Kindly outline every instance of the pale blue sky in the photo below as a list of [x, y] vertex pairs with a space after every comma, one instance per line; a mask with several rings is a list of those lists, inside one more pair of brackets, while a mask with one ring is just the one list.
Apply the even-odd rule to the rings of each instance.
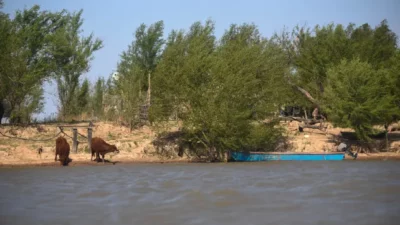
[[[196, 21], [205, 21], [208, 17], [216, 22], [216, 34], [219, 38], [231, 23], [255, 22], [263, 35], [269, 37], [275, 32], [281, 31], [285, 26], [292, 29], [296, 24], [313, 26], [317, 24], [324, 25], [332, 22], [346, 25], [351, 22], [357, 25], [368, 23], [373, 27], [379, 24], [383, 19], [387, 19], [392, 30], [400, 36], [400, 0], [302, 0], [275, 0], [248, 0], [244, 1], [232, 0], [205, 0], [201, 1], [183, 0], [149, 0], [145, 1], [129, 0], [115, 0], [111, 1], [97, 0], [5, 0], [4, 11], [12, 15], [17, 10], [37, 4], [44, 10], [57, 10], [66, 9], [70, 11], [84, 10], [83, 14], [84, 22], [83, 28], [86, 34], [92, 32], [104, 42], [104, 48], [95, 53], [95, 58], [91, 64], [91, 70], [84, 76], [93, 81], [100, 76], [108, 77], [111, 72], [115, 69], [121, 52], [125, 50], [132, 41], [134, 31], [141, 23], [150, 24], [163, 19], [165, 26], [165, 36], [173, 29], [188, 29], [191, 24]], [[46, 85], [46, 102], [45, 111], [42, 115], [48, 115], [57, 111], [57, 106], [56, 88], [52, 85]]]

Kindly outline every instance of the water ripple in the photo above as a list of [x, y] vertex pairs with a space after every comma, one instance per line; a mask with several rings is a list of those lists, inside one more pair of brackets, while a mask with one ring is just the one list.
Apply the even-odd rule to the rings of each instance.
[[400, 165], [396, 162], [367, 161], [369, 162], [347, 161], [337, 163], [315, 162], [243, 163], [221, 164], [152, 164], [57, 168], [0, 169], [0, 220], [5, 224], [163, 224], [327, 224], [395, 224], [400, 218], [400, 194]]

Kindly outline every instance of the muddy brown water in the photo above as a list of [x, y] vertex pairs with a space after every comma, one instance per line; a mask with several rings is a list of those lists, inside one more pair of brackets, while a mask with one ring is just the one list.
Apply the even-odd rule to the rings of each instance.
[[294, 224], [298, 225], [323, 224], [400, 224], [400, 161], [344, 161], [342, 162], [277, 162], [255, 163], [201, 164], [146, 164], [62, 167], [6, 168], [0, 168], [0, 224], [82, 224], [86, 225], [115, 224], [216, 224], [237, 225], [264, 224]]

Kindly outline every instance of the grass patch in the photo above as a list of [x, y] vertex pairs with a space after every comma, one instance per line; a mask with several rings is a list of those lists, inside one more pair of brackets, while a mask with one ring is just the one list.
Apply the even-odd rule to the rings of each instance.
[[108, 139], [112, 140], [115, 139], [115, 135], [113, 134], [109, 131], [108, 134]]
[[91, 150], [87, 147], [89, 146], [85, 146], [83, 150], [84, 153], [91, 153]]
[[0, 139], [0, 144], [3, 145], [10, 145], [16, 143], [14, 142], [18, 142], [17, 141], [9, 139]]

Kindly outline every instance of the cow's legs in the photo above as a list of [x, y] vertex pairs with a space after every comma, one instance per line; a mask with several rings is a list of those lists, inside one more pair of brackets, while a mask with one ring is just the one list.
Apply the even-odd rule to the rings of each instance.
[[104, 161], [105, 154], [102, 154], [102, 159], [104, 165], [105, 163], [105, 159]]
[[[94, 155], [95, 157], [95, 153], [97, 156], [98, 153], [93, 151], [92, 149], [91, 158], [91, 162]], [[96, 158], [97, 160], [97, 157]]]

